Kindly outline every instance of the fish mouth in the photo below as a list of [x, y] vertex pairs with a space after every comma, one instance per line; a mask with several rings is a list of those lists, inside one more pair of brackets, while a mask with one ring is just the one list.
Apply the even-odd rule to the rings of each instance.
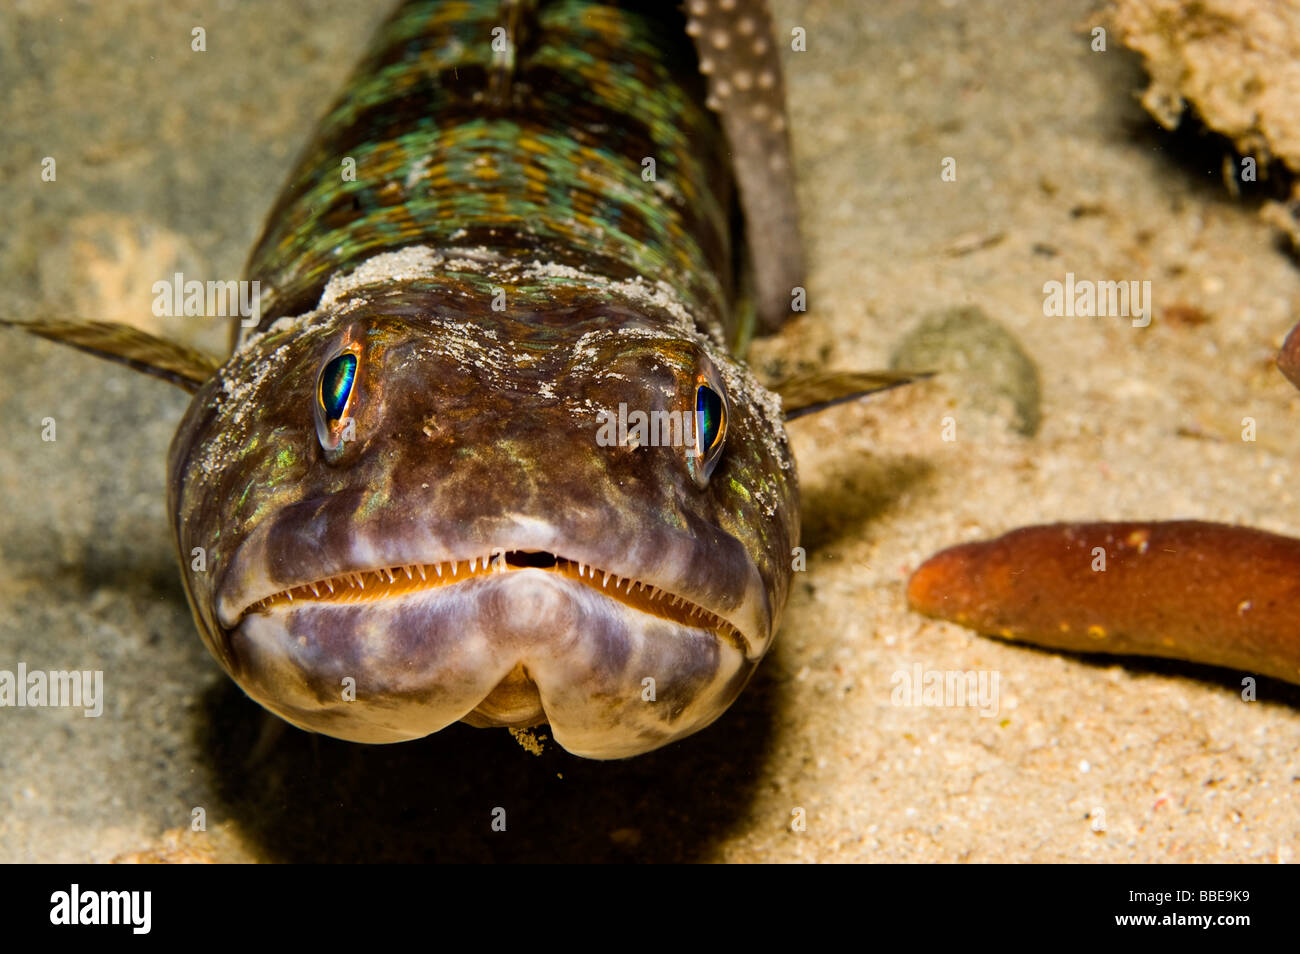
[[618, 510], [572, 508], [547, 520], [513, 510], [477, 521], [413, 519], [408, 508], [375, 508], [359, 526], [364, 497], [339, 494], [294, 504], [265, 520], [218, 562], [198, 600], [212, 626], [203, 633], [222, 665], [251, 698], [301, 728], [352, 741], [382, 743], [421, 738], [460, 720], [480, 727], [549, 724], [552, 738], [569, 752], [589, 758], [623, 758], [653, 749], [697, 731], [721, 715], [740, 692], [770, 644], [775, 624], [768, 594], [756, 565], [738, 539], [701, 523], [648, 525]]
[[704, 629], [733, 646], [747, 658], [753, 658], [752, 645], [739, 626], [717, 613], [667, 589], [577, 560], [545, 551], [495, 549], [487, 556], [459, 560], [391, 565], [367, 570], [347, 571], [287, 587], [243, 607], [231, 622], [231, 629], [249, 615], [268, 614], [281, 606], [310, 604], [346, 606], [376, 602], [456, 586], [478, 578], [528, 569], [541, 570], [583, 583], [594, 590], [635, 610], [665, 619], [686, 628]]

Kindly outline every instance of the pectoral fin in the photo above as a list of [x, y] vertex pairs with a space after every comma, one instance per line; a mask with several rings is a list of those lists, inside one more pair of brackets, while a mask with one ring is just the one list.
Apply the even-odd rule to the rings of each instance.
[[81, 351], [125, 365], [137, 371], [160, 378], [192, 394], [219, 368], [218, 359], [185, 346], [149, 334], [127, 325], [113, 322], [79, 321], [44, 319], [29, 321], [16, 321], [0, 318], [0, 326], [17, 328], [46, 339], [68, 345]]
[[887, 371], [833, 372], [795, 376], [769, 387], [780, 396], [787, 421], [817, 412], [833, 406], [933, 376], [933, 372]]

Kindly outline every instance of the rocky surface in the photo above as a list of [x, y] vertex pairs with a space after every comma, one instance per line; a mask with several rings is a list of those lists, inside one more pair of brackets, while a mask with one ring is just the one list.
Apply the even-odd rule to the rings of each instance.
[[1193, 4], [1175, 0], [1114, 0], [1101, 22], [1111, 22], [1122, 44], [1141, 54], [1150, 79], [1141, 101], [1164, 127], [1175, 130], [1188, 116], [1231, 141], [1239, 155], [1226, 158], [1224, 176], [1230, 183], [1272, 177], [1291, 192], [1290, 203], [1270, 203], [1265, 209], [1267, 219], [1282, 228], [1300, 246], [1300, 108], [1300, 7], [1289, 0], [1202, 0]]

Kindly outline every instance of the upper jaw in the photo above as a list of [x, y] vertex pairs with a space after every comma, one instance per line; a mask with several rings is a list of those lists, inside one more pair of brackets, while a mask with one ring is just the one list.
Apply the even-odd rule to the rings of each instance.
[[605, 573], [644, 585], [633, 590], [653, 587], [691, 603], [726, 622], [716, 635], [736, 641], [747, 659], [757, 661], [767, 649], [772, 636], [772, 615], [762, 578], [741, 543], [729, 534], [699, 526], [691, 532], [658, 525], [634, 534], [619, 534], [607, 515], [574, 516], [552, 522], [513, 512], [469, 526], [459, 521], [448, 522], [403, 520], [397, 527], [382, 519], [367, 522], [358, 517], [361, 494], [345, 492], [292, 505], [262, 522], [239, 546], [215, 585], [215, 609], [220, 626], [233, 631], [257, 603], [292, 589], [345, 574], [459, 562], [462, 574], [467, 563], [497, 556], [517, 552], [541, 552], [599, 570], [592, 587], [600, 590]]

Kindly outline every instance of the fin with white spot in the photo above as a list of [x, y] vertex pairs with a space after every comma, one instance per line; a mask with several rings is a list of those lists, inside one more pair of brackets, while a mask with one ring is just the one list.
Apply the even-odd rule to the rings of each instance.
[[804, 262], [785, 105], [784, 82], [773, 24], [766, 0], [686, 0], [687, 31], [694, 41], [701, 70], [708, 78], [710, 106], [718, 112], [728, 140], [744, 218], [752, 268], [759, 328], [765, 332], [775, 331], [790, 315], [794, 288], [804, 285]]

